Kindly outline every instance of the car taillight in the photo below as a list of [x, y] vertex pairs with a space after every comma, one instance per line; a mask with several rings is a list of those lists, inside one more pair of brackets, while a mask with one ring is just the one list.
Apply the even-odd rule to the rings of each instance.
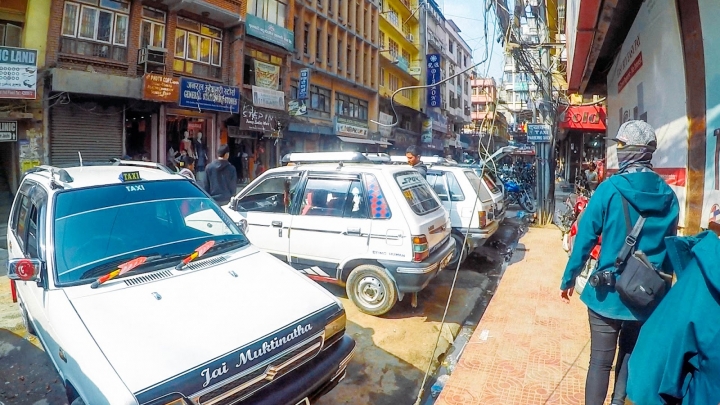
[[487, 215], [485, 211], [478, 211], [479, 227], [482, 228], [486, 227], [487, 223]]
[[429, 247], [427, 239], [425, 235], [421, 235], [417, 236], [412, 236], [413, 262], [421, 262], [429, 256]]

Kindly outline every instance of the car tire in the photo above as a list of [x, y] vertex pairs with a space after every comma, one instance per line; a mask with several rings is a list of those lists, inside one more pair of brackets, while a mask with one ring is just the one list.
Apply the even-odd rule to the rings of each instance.
[[[464, 263], [467, 258], [469, 254], [467, 243], [463, 252], [464, 235], [453, 233], [451, 233], [451, 236], [455, 242], [455, 252], [452, 259], [448, 264], [448, 268], [455, 270], [459, 260], [460, 264]], [[459, 256], [462, 254], [462, 257]]]
[[363, 264], [353, 269], [348, 278], [346, 285], [346, 291], [348, 296], [360, 311], [369, 315], [377, 316], [382, 315], [390, 311], [396, 303], [398, 295], [394, 281], [388, 275], [383, 268], [375, 265]]

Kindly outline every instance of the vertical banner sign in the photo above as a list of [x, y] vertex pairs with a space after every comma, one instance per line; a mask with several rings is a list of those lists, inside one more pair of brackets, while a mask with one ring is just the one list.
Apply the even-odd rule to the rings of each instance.
[[254, 61], [255, 75], [255, 86], [277, 90], [279, 85], [280, 66], [269, 64], [256, 60]]
[[300, 70], [299, 74], [299, 78], [297, 100], [306, 100], [308, 99], [310, 80], [310, 69], [305, 68]]
[[440, 59], [440, 54], [426, 54], [427, 70], [427, 85], [432, 86], [427, 89], [427, 105], [430, 107], [441, 107], [441, 95], [439, 90], [439, 86], [435, 85], [437, 83], [441, 80]]

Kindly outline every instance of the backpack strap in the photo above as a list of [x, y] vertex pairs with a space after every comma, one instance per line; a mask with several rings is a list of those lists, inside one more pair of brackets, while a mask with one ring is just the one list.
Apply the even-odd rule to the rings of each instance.
[[615, 262], [615, 268], [619, 269], [631, 253], [637, 243], [637, 239], [646, 219], [646, 218], [640, 215], [634, 226], [631, 230], [631, 223], [629, 209], [629, 204], [625, 197], [621, 195], [626, 225], [629, 232], [625, 240], [625, 242], [618, 255]]

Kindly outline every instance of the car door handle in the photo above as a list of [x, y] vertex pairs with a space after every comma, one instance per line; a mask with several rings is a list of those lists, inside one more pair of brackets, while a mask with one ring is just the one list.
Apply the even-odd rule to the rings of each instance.
[[282, 221], [273, 221], [272, 220], [271, 225], [274, 227], [282, 227]]
[[346, 232], [344, 233], [347, 235], [361, 235], [361, 229], [359, 228], [348, 228]]

